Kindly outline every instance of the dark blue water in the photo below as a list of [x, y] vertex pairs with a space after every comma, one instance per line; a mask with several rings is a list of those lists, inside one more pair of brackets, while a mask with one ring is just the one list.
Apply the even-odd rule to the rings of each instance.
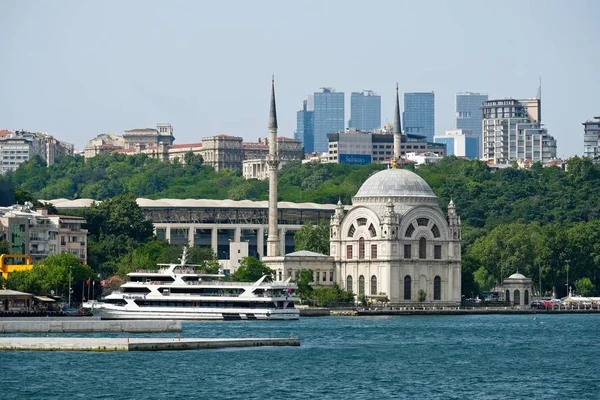
[[318, 399], [337, 398], [366, 399], [403, 398], [426, 399], [495, 399], [502, 398], [533, 399], [600, 399], [600, 315], [578, 315], [518, 316], [491, 315], [487, 316], [343, 317], [304, 318], [299, 321], [267, 322], [259, 321], [184, 323], [183, 337], [289, 337], [291, 331], [302, 340], [302, 347], [258, 348], [169, 352], [88, 353], [82, 352], [0, 352], [0, 399], [122, 399]]

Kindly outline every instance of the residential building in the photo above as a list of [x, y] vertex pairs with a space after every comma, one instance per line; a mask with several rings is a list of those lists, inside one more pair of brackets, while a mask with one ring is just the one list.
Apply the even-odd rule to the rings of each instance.
[[8, 207], [0, 207], [0, 238], [7, 240], [10, 254], [24, 254], [29, 255], [33, 263], [37, 262], [52, 254], [69, 252], [75, 255], [84, 263], [87, 259], [87, 231], [80, 226], [86, 222], [82, 217], [69, 217], [47, 214], [46, 210], [33, 210], [30, 202], [24, 205], [15, 205]]
[[464, 157], [472, 159], [480, 159], [480, 135], [478, 135], [469, 130], [463, 129], [456, 129], [454, 130], [447, 130], [441, 135], [436, 135], [434, 138], [435, 143], [442, 143], [446, 145], [446, 152], [448, 156]]
[[526, 99], [520, 100], [509, 98], [498, 100], [491, 100], [484, 103], [483, 107], [483, 128], [482, 159], [491, 164], [509, 164], [521, 160], [539, 161], [545, 164], [556, 157], [556, 140], [548, 134], [547, 130], [541, 123], [541, 99]]
[[344, 92], [337, 92], [331, 88], [322, 88], [322, 92], [314, 92], [314, 99], [313, 130], [314, 145], [312, 150], [315, 152], [328, 152], [328, 134], [343, 131], [345, 127], [344, 118], [345, 113], [344, 102]]
[[312, 96], [309, 96], [309, 99], [303, 101], [303, 109], [297, 112], [297, 128], [294, 134], [294, 139], [301, 141], [304, 147], [304, 152], [311, 153], [314, 151], [314, 104]]
[[584, 127], [584, 157], [590, 158], [596, 162], [600, 162], [600, 116], [596, 116], [593, 120], [589, 120], [583, 123]]
[[462, 129], [470, 132], [481, 141], [482, 133], [482, 125], [483, 113], [482, 109], [483, 103], [489, 99], [487, 94], [467, 92], [465, 93], [457, 93], [455, 103], [456, 129]]
[[48, 218], [51, 222], [56, 234], [55, 238], [51, 235], [49, 241], [51, 247], [55, 242], [56, 246], [56, 251], [51, 251], [51, 253], [70, 253], [79, 258], [81, 262], [87, 263], [87, 240], [88, 230], [81, 227], [87, 222], [83, 218], [74, 216], [56, 215], [48, 215]]
[[[349, 128], [342, 132], [330, 134], [328, 136], [329, 143], [328, 158], [328, 162], [332, 163], [353, 164], [362, 165], [372, 163], [390, 163], [393, 156], [393, 144], [394, 136], [389, 127], [378, 130], [379, 133], [357, 131]], [[406, 142], [402, 142], [400, 146], [400, 156], [405, 159], [408, 152], [432, 152], [442, 157], [446, 156], [446, 146], [442, 143], [427, 142], [424, 135], [406, 134]]]
[[15, 170], [24, 162], [30, 159], [36, 155], [40, 156], [48, 165], [52, 165], [60, 156], [73, 154], [73, 145], [69, 143], [59, 141], [52, 136], [45, 133], [35, 133], [24, 131], [20, 131], [0, 130], [0, 174]]
[[413, 93], [404, 93], [403, 132], [407, 134], [415, 134], [425, 136], [427, 141], [433, 142], [435, 131], [435, 96], [434, 92], [413, 92]]
[[381, 127], [381, 96], [377, 95], [371, 90], [366, 90], [362, 92], [351, 92], [351, 114], [348, 127], [361, 131], [372, 131]]

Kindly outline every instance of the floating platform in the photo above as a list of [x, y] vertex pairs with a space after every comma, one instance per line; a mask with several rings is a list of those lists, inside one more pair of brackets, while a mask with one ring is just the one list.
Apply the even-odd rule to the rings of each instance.
[[271, 346], [300, 346], [300, 339], [296, 338], [244, 338], [224, 339], [220, 338], [212, 339], [190, 338], [185, 339], [173, 338], [77, 338], [55, 337], [0, 337], [0, 350], [9, 351], [91, 351], [102, 352], [125, 351], [152, 351], [210, 349]]
[[33, 318], [29, 319], [0, 319], [0, 333], [89, 333], [112, 332], [147, 333], [178, 332], [182, 332], [182, 322], [171, 320], [101, 320], [96, 318], [90, 319], [75, 318], [71, 319], [56, 319]]

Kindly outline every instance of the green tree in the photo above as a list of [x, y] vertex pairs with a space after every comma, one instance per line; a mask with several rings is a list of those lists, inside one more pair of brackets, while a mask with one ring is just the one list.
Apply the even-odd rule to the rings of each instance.
[[591, 280], [589, 278], [585, 277], [580, 279], [579, 279], [575, 282], [575, 286], [577, 294], [581, 296], [586, 297], [593, 296], [595, 291], [595, 287]]
[[296, 251], [305, 250], [328, 255], [329, 253], [329, 225], [322, 220], [317, 226], [308, 223], [304, 224], [301, 229], [296, 232], [294, 236], [295, 249]]
[[482, 266], [474, 273], [474, 280], [477, 284], [480, 290], [485, 291], [489, 291], [494, 287], [495, 283], [494, 277], [489, 274], [486, 268]]
[[307, 299], [311, 297], [313, 290], [311, 285], [314, 281], [314, 274], [312, 269], [303, 269], [299, 271], [299, 275], [297, 280], [298, 290], [299, 294], [302, 299]]
[[417, 296], [417, 300], [420, 302], [424, 302], [426, 299], [426, 293], [423, 289], [419, 289]]
[[267, 275], [265, 282], [271, 282], [273, 278], [274, 271], [269, 268], [261, 261], [254, 257], [250, 256], [243, 259], [239, 267], [235, 273], [232, 277], [233, 280], [243, 282], [254, 282], [261, 278], [262, 276]]
[[9, 254], [9, 250], [8, 243], [5, 239], [1, 239], [0, 242], [0, 254]]

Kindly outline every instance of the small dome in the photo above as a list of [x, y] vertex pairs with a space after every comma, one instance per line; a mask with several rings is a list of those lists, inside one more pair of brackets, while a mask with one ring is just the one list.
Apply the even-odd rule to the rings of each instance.
[[508, 279], [528, 279], [525, 276], [519, 273], [515, 273], [515, 274], [510, 275]]
[[360, 188], [354, 198], [377, 197], [387, 197], [391, 198], [404, 197], [423, 197], [436, 199], [437, 198], [426, 181], [416, 174], [410, 171], [402, 169], [387, 169], [378, 172], [369, 177]]

